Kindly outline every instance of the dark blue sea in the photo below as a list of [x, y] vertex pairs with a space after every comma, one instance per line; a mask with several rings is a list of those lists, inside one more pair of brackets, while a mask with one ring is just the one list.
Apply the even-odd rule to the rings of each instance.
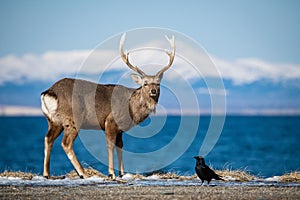
[[[210, 143], [209, 138], [205, 142], [211, 146], [211, 150], [207, 151], [205, 157], [206, 163], [216, 169], [245, 170], [254, 175], [261, 177], [269, 177], [286, 173], [291, 171], [300, 170], [300, 117], [296, 116], [226, 116], [224, 126], [219, 137]], [[125, 169], [135, 173], [140, 173], [152, 171], [175, 172], [181, 175], [189, 175], [194, 174], [195, 159], [192, 157], [199, 154], [211, 122], [211, 116], [191, 117], [170, 116], [166, 117], [153, 116], [142, 124], [123, 136]], [[44, 150], [44, 137], [47, 131], [47, 120], [43, 117], [0, 117], [0, 173], [5, 170], [31, 172], [42, 175]], [[90, 166], [107, 175], [105, 141], [104, 133], [100, 131], [82, 131], [74, 144], [74, 150], [79, 160], [85, 168]], [[74, 169], [61, 147], [62, 134], [55, 142], [51, 155], [50, 174], [55, 175], [61, 175], [69, 172]], [[152, 132], [151, 124], [159, 129]], [[195, 130], [194, 124], [198, 125]]]

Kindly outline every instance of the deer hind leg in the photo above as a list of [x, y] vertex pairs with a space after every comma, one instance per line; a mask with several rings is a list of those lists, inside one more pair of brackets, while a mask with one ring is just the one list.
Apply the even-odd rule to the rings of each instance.
[[116, 140], [116, 144], [117, 148], [116, 148], [118, 159], [118, 165], [119, 173], [119, 177], [122, 177], [124, 174], [124, 167], [122, 154], [123, 152], [123, 147], [122, 132], [119, 132], [117, 135]]
[[44, 168], [43, 175], [45, 178], [49, 178], [49, 172], [50, 160], [50, 156], [53, 144], [55, 140], [61, 133], [63, 129], [63, 127], [59, 125], [55, 125], [51, 122], [49, 120], [48, 125], [48, 131], [45, 137], [44, 144]]
[[75, 126], [74, 122], [70, 119], [64, 121], [64, 135], [62, 141], [62, 147], [64, 150], [67, 156], [71, 162], [79, 176], [81, 177], [79, 178], [88, 178], [88, 176], [84, 173], [84, 169], [83, 168], [79, 162], [74, 152], [73, 148], [73, 144], [78, 134], [77, 128]]

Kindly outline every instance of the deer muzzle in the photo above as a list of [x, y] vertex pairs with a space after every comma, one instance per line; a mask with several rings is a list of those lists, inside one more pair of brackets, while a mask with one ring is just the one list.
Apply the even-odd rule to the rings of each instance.
[[150, 93], [150, 97], [151, 96], [153, 97], [157, 95], [157, 90], [155, 89], [151, 89]]

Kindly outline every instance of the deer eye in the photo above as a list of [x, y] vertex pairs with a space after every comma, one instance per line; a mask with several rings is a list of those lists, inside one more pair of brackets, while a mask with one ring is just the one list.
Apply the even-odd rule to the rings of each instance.
[[146, 81], [143, 86], [147, 86], [148, 84]]

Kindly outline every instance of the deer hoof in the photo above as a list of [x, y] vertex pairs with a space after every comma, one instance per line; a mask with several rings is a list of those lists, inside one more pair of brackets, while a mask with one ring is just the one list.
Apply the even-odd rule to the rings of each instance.
[[84, 173], [85, 174], [79, 175], [80, 179], [86, 179], [90, 177]]
[[116, 178], [115, 174], [109, 174], [108, 177], [109, 178], [113, 180], [117, 179]]

